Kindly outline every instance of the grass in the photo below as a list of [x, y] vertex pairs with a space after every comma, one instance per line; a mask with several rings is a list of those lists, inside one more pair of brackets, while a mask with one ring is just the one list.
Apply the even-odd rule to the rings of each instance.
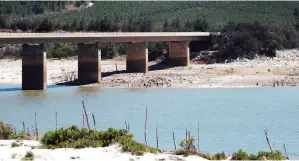
[[97, 147], [105, 147], [114, 144], [118, 144], [122, 145], [122, 150], [126, 152], [130, 152], [135, 155], [142, 155], [146, 152], [153, 153], [157, 153], [156, 149], [137, 142], [133, 139], [133, 135], [128, 133], [126, 130], [117, 130], [110, 127], [107, 131], [103, 131], [91, 130], [89, 131], [85, 128], [77, 128], [76, 126], [72, 126], [66, 129], [61, 128], [57, 130], [45, 133], [41, 140], [45, 148], [55, 149], [56, 148], [74, 148]]

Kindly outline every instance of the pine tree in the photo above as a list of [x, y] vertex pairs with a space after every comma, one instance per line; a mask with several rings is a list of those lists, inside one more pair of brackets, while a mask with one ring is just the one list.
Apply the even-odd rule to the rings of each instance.
[[3, 28], [8, 28], [8, 24], [6, 19], [2, 16], [0, 16], [0, 29]]

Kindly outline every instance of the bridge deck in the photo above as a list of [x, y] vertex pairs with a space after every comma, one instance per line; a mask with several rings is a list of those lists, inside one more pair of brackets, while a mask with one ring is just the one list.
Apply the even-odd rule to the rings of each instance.
[[101, 43], [110, 42], [132, 42], [153, 41], [185, 41], [200, 40], [204, 40], [208, 39], [211, 33], [207, 32], [116, 32], [108, 33], [110, 32], [94, 33], [85, 33], [81, 32], [71, 33], [66, 33], [63, 32], [59, 33], [0, 33], [0, 44], [22, 44], [26, 43], [30, 44], [39, 43], [58, 43], [62, 42], [67, 43], [93, 43], [97, 42]]

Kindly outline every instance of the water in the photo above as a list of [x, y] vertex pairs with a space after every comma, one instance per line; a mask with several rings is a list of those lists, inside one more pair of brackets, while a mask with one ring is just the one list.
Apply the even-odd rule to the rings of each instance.
[[137, 141], [144, 142], [144, 131], [145, 109], [148, 106], [148, 116], [147, 143], [156, 147], [155, 133], [157, 125], [159, 131], [159, 147], [165, 149], [174, 149], [172, 138], [172, 131], [175, 132], [177, 147], [179, 146], [179, 141], [185, 138], [185, 129], [191, 130], [191, 135], [195, 137], [197, 142], [197, 125], [199, 122], [200, 132], [200, 147], [203, 152], [222, 152], [231, 153], [241, 148], [252, 153], [263, 150], [268, 150], [267, 144], [264, 133], [264, 129], [268, 129], [268, 135], [274, 149], [283, 150], [283, 143], [285, 143], [290, 157], [299, 159], [299, 98], [299, 88], [286, 87], [282, 88], [259, 88], [237, 89], [128, 89], [108, 88], [64, 87], [51, 86], [48, 90], [31, 92], [25, 91], [21, 91], [18, 85], [2, 85], [0, 87], [0, 120], [14, 125], [17, 129], [22, 130], [22, 121], [25, 121], [26, 126], [30, 126], [34, 125], [34, 112], [36, 112], [38, 117], [38, 125], [40, 133], [44, 132], [51, 129], [55, 129], [55, 112], [58, 111], [58, 126], [67, 127], [71, 125], [77, 125], [82, 127], [82, 113], [83, 113], [81, 101], [84, 100], [89, 113], [94, 113], [96, 118], [98, 128], [105, 129], [109, 127], [118, 128], [125, 128], [125, 121], [129, 122], [130, 126], [130, 132], [134, 134]]

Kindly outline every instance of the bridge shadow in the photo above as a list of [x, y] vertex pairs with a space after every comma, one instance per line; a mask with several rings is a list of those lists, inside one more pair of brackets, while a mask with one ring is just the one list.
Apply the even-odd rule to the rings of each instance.
[[119, 70], [121, 71], [116, 71], [106, 72], [102, 72], [102, 78], [117, 74], [129, 73], [131, 73], [126, 70]]
[[169, 69], [175, 67], [175, 66], [170, 64], [170, 63], [167, 62], [167, 60], [163, 60], [165, 61], [162, 61], [156, 64], [151, 65], [148, 67], [149, 71], [153, 71], [162, 70]]

